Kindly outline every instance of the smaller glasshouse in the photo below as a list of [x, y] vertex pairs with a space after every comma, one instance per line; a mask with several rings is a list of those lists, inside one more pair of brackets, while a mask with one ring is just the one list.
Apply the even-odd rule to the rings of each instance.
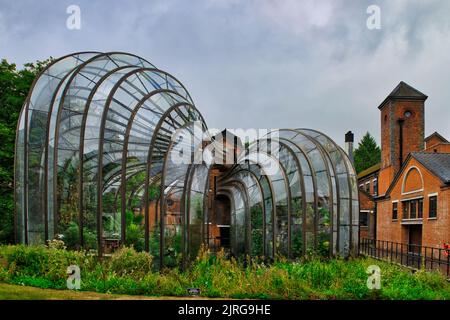
[[35, 80], [21, 112], [17, 130], [15, 157], [16, 242], [32, 245], [45, 244], [47, 240], [62, 239], [68, 248], [90, 250], [100, 255], [106, 255], [123, 245], [150, 252], [161, 267], [178, 265], [195, 258], [202, 243], [213, 251], [223, 249], [234, 256], [248, 255], [272, 258], [279, 255], [294, 259], [313, 252], [323, 255], [339, 255], [345, 257], [357, 253], [359, 228], [359, 209], [356, 177], [353, 165], [342, 148], [324, 134], [310, 129], [282, 129], [243, 145], [240, 139], [226, 130], [212, 136], [186, 88], [176, 78], [142, 58], [128, 53], [79, 52], [54, 60]]

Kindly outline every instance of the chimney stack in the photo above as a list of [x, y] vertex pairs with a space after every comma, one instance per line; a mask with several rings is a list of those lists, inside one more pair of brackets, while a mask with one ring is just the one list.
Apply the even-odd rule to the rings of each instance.
[[354, 164], [353, 148], [354, 138], [354, 134], [350, 131], [348, 131], [345, 135], [345, 146], [347, 154], [349, 157], [351, 162]]

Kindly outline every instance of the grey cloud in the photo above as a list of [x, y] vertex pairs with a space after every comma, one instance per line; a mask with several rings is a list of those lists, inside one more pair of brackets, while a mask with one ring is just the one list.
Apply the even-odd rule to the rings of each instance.
[[[114, 50], [129, 51], [145, 57], [157, 66], [170, 72], [186, 85], [211, 128], [245, 128], [310, 127], [325, 131], [341, 144], [346, 130], [354, 130], [358, 139], [368, 130], [379, 139], [379, 113], [377, 106], [399, 81], [404, 80], [430, 96], [427, 102], [426, 133], [437, 131], [450, 138], [448, 101], [450, 97], [449, 51], [450, 47], [448, 14], [450, 2], [443, 0], [424, 1], [416, 0], [345, 1], [341, 0], [303, 1], [252, 0], [134, 1], [60, 1], [0, 0], [0, 55], [20, 64], [30, 61], [82, 50]], [[66, 7], [71, 4], [79, 4], [82, 11], [82, 31], [70, 31], [65, 28]], [[366, 28], [366, 9], [369, 4], [378, 4], [382, 11], [382, 30], [372, 32]]]

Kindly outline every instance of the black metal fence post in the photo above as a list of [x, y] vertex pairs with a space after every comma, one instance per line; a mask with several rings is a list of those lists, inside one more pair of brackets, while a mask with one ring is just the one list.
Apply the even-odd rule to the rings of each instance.
[[441, 249], [439, 249], [438, 260], [439, 271], [442, 271], [441, 266]]
[[[446, 275], [450, 279], [450, 254], [449, 250], [412, 244], [407, 244], [383, 240], [376, 240], [363, 238], [361, 243], [362, 243], [361, 253], [367, 256], [393, 263], [394, 262], [404, 266], [419, 269], [433, 270], [438, 268], [440, 272]], [[446, 258], [442, 256], [442, 251], [444, 251]], [[436, 249], [438, 253], [436, 254]]]
[[449, 270], [450, 272], [450, 254], [448, 252], [447, 250], [447, 279], [450, 273]]
[[433, 269], [434, 255], [434, 248], [431, 248], [431, 255], [430, 268]]
[[417, 267], [418, 270], [419, 268], [420, 270], [421, 266], [422, 252], [421, 247], [417, 247], [418, 251]]
[[401, 248], [401, 259], [400, 264], [403, 265], [403, 244], [400, 244]]
[[395, 259], [396, 262], [398, 262], [398, 243], [396, 243]]

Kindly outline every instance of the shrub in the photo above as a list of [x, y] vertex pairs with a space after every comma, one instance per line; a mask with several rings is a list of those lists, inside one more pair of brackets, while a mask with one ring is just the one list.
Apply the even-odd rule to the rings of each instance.
[[109, 261], [110, 265], [110, 270], [119, 276], [128, 276], [134, 279], [140, 280], [147, 274], [152, 272], [152, 256], [145, 252], [136, 252], [133, 247], [129, 248], [123, 247], [113, 253]]
[[9, 273], [7, 269], [1, 266], [0, 267], [0, 282], [6, 282], [10, 281], [10, 277]]
[[[63, 241], [64, 241], [67, 248], [71, 249], [75, 249], [79, 247], [80, 239], [80, 233], [78, 224], [72, 221], [69, 223], [67, 228], [62, 236]], [[86, 228], [83, 229], [84, 249], [88, 250], [97, 248], [97, 235], [93, 232]], [[54, 241], [56, 240], [51, 240]]]
[[187, 289], [189, 286], [187, 279], [176, 269], [167, 269], [164, 273], [158, 276], [156, 284], [156, 290], [158, 295], [175, 296], [182, 296], [186, 295]]
[[7, 267], [9, 275], [13, 278], [29, 277], [34, 278], [40, 277], [54, 283], [54, 288], [64, 288], [67, 275], [67, 267], [71, 265], [79, 265], [82, 269], [92, 266], [94, 262], [94, 258], [88, 256], [81, 252], [64, 250], [64, 249], [47, 248], [43, 246], [26, 246], [21, 245], [17, 246], [0, 247], [0, 257], [7, 261]]
[[142, 226], [134, 223], [130, 223], [126, 228], [126, 240], [125, 244], [128, 246], [132, 246], [138, 251], [143, 251], [144, 249], [144, 240], [143, 235], [144, 231]]
[[47, 243], [47, 248], [52, 249], [63, 249], [63, 250], [67, 248], [65, 245], [64, 241], [56, 239], [52, 239], [54, 240], [48, 240]]

